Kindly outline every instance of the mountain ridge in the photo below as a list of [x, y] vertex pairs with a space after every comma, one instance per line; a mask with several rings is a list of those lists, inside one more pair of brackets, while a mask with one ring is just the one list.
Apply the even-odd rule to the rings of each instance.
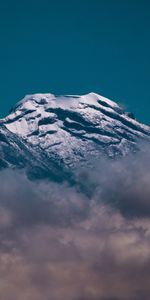
[[34, 173], [36, 177], [48, 176], [51, 172], [55, 178], [59, 172], [59, 176], [61, 179], [61, 169], [66, 170], [63, 174], [75, 168], [79, 168], [89, 163], [92, 158], [96, 160], [103, 156], [114, 158], [124, 156], [131, 152], [135, 152], [139, 147], [139, 142], [149, 140], [150, 134], [150, 127], [140, 123], [136, 120], [132, 114], [127, 112], [115, 102], [95, 93], [90, 93], [86, 95], [70, 95], [58, 96], [50, 94], [39, 94], [27, 95], [12, 108], [10, 113], [7, 117], [0, 120], [0, 167], [27, 168], [29, 173]]

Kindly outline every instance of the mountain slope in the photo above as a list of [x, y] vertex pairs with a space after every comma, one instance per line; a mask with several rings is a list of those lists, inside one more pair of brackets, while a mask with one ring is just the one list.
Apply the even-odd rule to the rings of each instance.
[[28, 172], [38, 177], [49, 176], [61, 178], [63, 169], [63, 176], [73, 168], [78, 168], [85, 164], [90, 164], [91, 158], [98, 159], [101, 155], [106, 155], [111, 158], [121, 156], [137, 150], [139, 141], [149, 139], [150, 135], [150, 128], [136, 121], [131, 114], [127, 113], [119, 106], [114, 102], [97, 94], [92, 93], [82, 96], [56, 96], [52, 94], [38, 94], [26, 96], [23, 100], [17, 103], [8, 116], [0, 121], [0, 163], [1, 167], [7, 167], [11, 166], [19, 168], [27, 168]]

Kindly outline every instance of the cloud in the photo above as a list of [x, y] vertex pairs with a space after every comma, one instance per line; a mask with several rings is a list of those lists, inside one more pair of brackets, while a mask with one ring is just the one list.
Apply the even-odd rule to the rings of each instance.
[[150, 194], [149, 185], [149, 171], [148, 160], [149, 154], [145, 146], [143, 152], [116, 162], [108, 162], [103, 160], [100, 164], [96, 164], [93, 170], [86, 170], [78, 172], [77, 179], [80, 184], [71, 188], [67, 183], [57, 184], [46, 181], [33, 182], [28, 180], [25, 174], [15, 171], [4, 171], [0, 173], [0, 274], [0, 298], [4, 300], [62, 300], [150, 300], [150, 295], [149, 279], [150, 275], [150, 219], [149, 198]]
[[84, 182], [84, 189], [89, 192], [90, 197], [94, 197], [97, 198], [97, 202], [102, 201], [120, 210], [123, 215], [130, 218], [135, 217], [150, 217], [150, 169], [149, 165], [150, 157], [149, 146], [145, 143], [141, 145], [141, 150], [138, 152], [119, 159], [110, 161], [102, 159], [98, 162], [93, 160], [93, 164], [94, 168], [88, 172], [87, 168], [78, 174], [80, 182]]
[[[55, 299], [111, 299], [119, 299], [123, 300], [132, 299], [149, 299], [150, 293], [149, 285], [150, 267], [150, 224], [149, 220], [141, 220], [128, 221], [118, 213], [112, 211], [106, 207], [97, 207], [94, 203], [90, 215], [87, 219], [68, 227], [45, 225], [35, 226], [31, 228], [22, 229], [11, 243], [11, 250], [1, 250], [0, 258], [1, 262], [0, 277], [1, 277], [0, 290], [0, 295], [2, 299], [13, 299], [18, 300], [23, 294], [24, 300]], [[10, 242], [9, 239], [4, 242]]]

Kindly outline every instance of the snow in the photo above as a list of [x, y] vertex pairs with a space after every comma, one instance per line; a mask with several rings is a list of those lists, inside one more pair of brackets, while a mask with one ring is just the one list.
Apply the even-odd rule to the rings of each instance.
[[118, 107], [117, 108], [119, 107], [118, 104], [111, 100], [110, 100], [107, 98], [95, 93], [92, 92], [87, 95], [81, 96], [84, 97], [86, 100], [87, 98], [86, 102], [88, 99], [92, 102], [91, 103], [97, 102], [97, 100], [99, 100], [103, 101], [103, 102], [108, 104], [110, 107], [114, 108]]
[[75, 161], [80, 158], [73, 153], [80, 153], [80, 157], [86, 155], [87, 150], [92, 153], [97, 153], [97, 147], [105, 147], [111, 157], [113, 150], [112, 146], [123, 154], [127, 152], [132, 143], [131, 138], [135, 139], [139, 136], [144, 138], [150, 135], [150, 128], [128, 117], [123, 110], [118, 104], [106, 98], [95, 93], [90, 93], [86, 95], [74, 95], [56, 96], [50, 93], [46, 94], [39, 93], [32, 95], [28, 95], [23, 99], [17, 103], [13, 109], [11, 114], [1, 121], [9, 131], [15, 134], [33, 146], [39, 146], [40, 148], [45, 150], [48, 155], [52, 155], [52, 152], [56, 152], [64, 161]]

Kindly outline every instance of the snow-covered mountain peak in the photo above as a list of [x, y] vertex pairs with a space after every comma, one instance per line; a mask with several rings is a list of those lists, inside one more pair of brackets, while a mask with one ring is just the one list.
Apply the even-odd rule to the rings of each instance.
[[44, 94], [38, 93], [36, 94], [26, 95], [21, 101], [17, 102], [15, 106], [12, 108], [11, 112], [14, 112], [19, 109], [20, 110], [35, 108], [38, 106], [35, 104], [42, 104], [42, 105], [47, 103], [56, 97], [52, 94]]
[[[137, 148], [138, 141], [142, 139], [149, 139], [150, 133], [150, 128], [136, 121], [130, 113], [126, 113], [118, 104], [106, 98], [95, 93], [90, 93], [86, 95], [70, 95], [58, 96], [49, 93], [47, 94], [38, 94], [28, 95], [16, 104], [9, 115], [4, 119], [0, 123], [6, 133], [15, 134], [15, 138], [19, 138], [27, 147], [35, 151], [40, 158], [42, 153], [47, 156], [46, 165], [48, 160], [55, 160], [63, 162], [65, 166], [74, 166], [79, 162], [90, 161], [89, 157], [98, 158], [103, 152], [110, 157], [124, 155]], [[4, 143], [4, 135], [1, 142]]]
[[[10, 115], [7, 116], [3, 121], [8, 130], [24, 138], [28, 138], [28, 141], [34, 144], [39, 143], [41, 137], [44, 134], [55, 131], [55, 132], [60, 131], [63, 126], [65, 120], [67, 122], [75, 121], [75, 119], [72, 120], [72, 113], [76, 114], [76, 117], [82, 116], [84, 118], [93, 125], [96, 123], [97, 125], [103, 122], [103, 126], [104, 124], [103, 115], [110, 113], [122, 113], [122, 109], [114, 102], [95, 93], [90, 93], [86, 95], [78, 96], [80, 95], [71, 95], [57, 96], [50, 94], [38, 94], [28, 95], [23, 99], [17, 103], [11, 111]], [[64, 115], [63, 120], [62, 118], [62, 114]], [[59, 115], [61, 110], [61, 116]]]
[[[31, 109], [35, 109], [39, 106], [37, 105], [43, 106], [47, 108], [47, 105], [53, 105], [51, 104], [58, 106], [66, 106], [73, 107], [75, 108], [81, 104], [93, 104], [97, 105], [101, 104], [105, 106], [105, 107], [109, 107], [115, 109], [115, 108], [119, 108], [118, 104], [98, 94], [91, 92], [91, 93], [83, 95], [62, 95], [64, 96], [59, 95], [59, 96], [49, 93], [38, 93], [26, 96], [13, 107], [12, 112], [16, 112], [18, 110], [24, 111], [25, 110]], [[69, 100], [69, 101], [66, 100], [70, 99]]]

